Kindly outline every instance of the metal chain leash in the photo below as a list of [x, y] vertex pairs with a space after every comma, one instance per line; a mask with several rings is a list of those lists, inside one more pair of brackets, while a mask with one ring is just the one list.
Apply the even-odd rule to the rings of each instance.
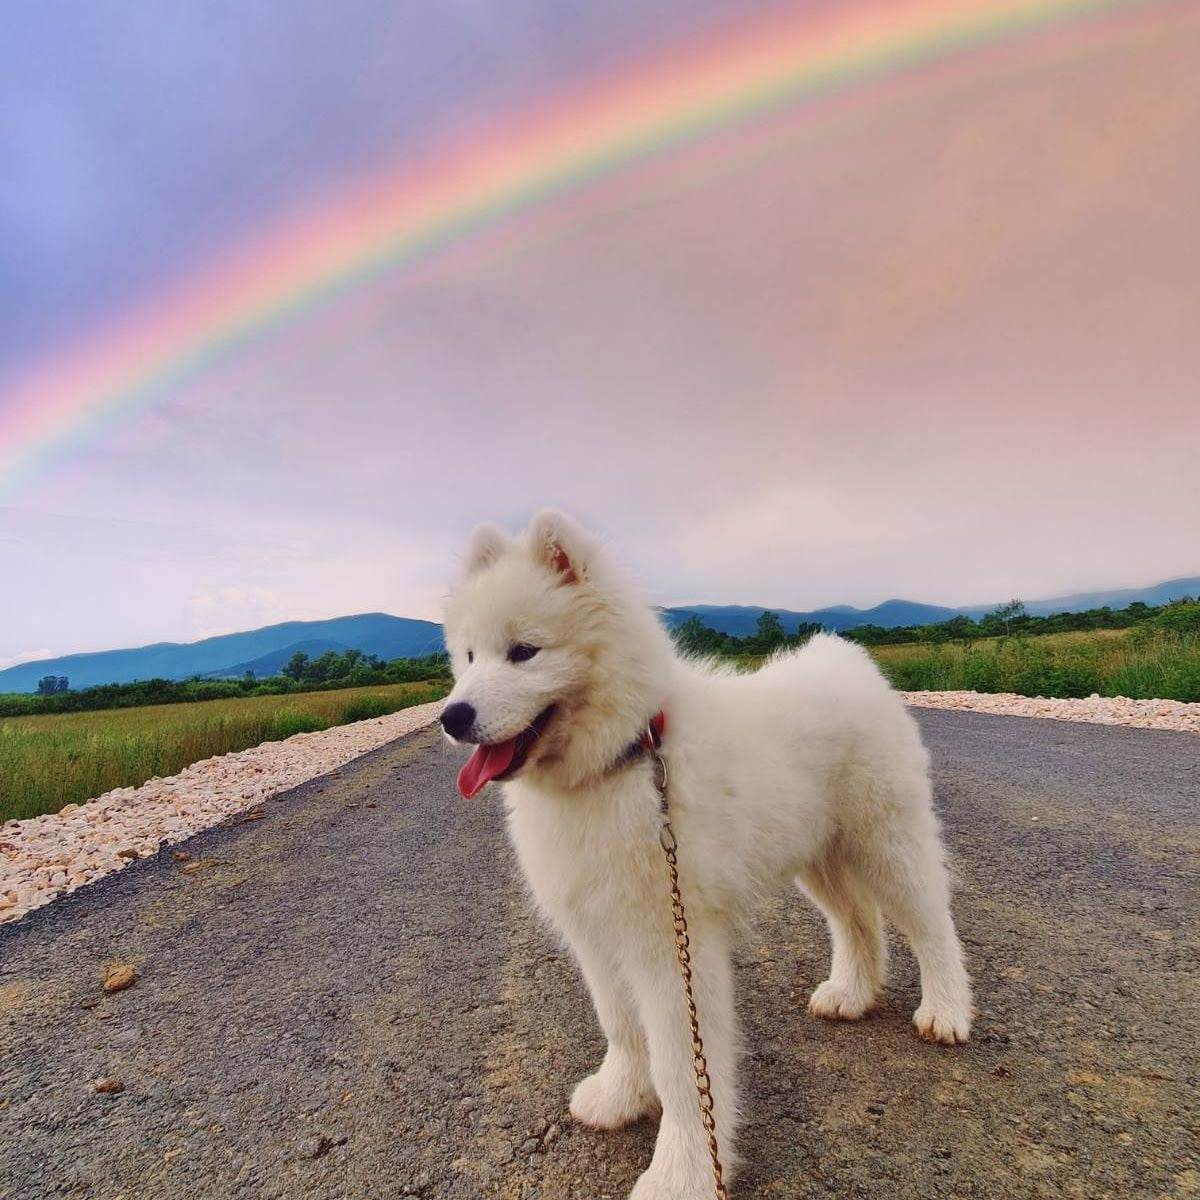
[[717, 1200], [728, 1200], [728, 1192], [724, 1181], [716, 1131], [712, 1090], [694, 995], [689, 928], [679, 883], [677, 850], [678, 843], [671, 823], [667, 790], [667, 767], [660, 751], [660, 738], [653, 725], [648, 725], [646, 735], [646, 745], [652, 760], [654, 785], [658, 795], [661, 816], [660, 841], [668, 870], [676, 955], [688, 1013], [695, 1083], [701, 1120], [707, 1142], [714, 1182], [714, 1192]]

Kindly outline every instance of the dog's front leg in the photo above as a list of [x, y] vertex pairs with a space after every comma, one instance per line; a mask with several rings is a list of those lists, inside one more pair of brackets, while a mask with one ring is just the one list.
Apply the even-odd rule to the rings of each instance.
[[607, 1041], [606, 1055], [598, 1070], [580, 1081], [572, 1096], [570, 1110], [575, 1119], [593, 1128], [615, 1129], [658, 1111], [658, 1102], [651, 1080], [645, 1039], [630, 987], [611, 951], [598, 939], [576, 930], [570, 941], [591, 995], [598, 1020]]
[[[636, 1183], [629, 1200], [713, 1200], [713, 1179], [710, 1157], [698, 1106], [691, 1033], [674, 948], [669, 933], [647, 939], [628, 960], [630, 975], [648, 1044], [652, 1078], [662, 1104], [663, 1115], [651, 1164]], [[711, 1083], [717, 1132], [727, 1182], [734, 1166], [733, 1138], [737, 1123], [737, 1093], [736, 1078], [738, 1047], [729, 932], [720, 922], [692, 919], [690, 935], [694, 993]]]

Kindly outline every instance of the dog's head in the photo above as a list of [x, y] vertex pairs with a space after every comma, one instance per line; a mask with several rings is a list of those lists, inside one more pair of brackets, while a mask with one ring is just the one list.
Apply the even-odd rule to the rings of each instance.
[[446, 604], [445, 633], [456, 683], [441, 716], [444, 731], [451, 740], [477, 747], [458, 778], [461, 792], [471, 797], [489, 782], [542, 773], [564, 788], [576, 786], [609, 766], [659, 704], [671, 644], [650, 610], [630, 598], [614, 577], [597, 542], [560, 513], [545, 512], [537, 515], [523, 536], [511, 540], [491, 525], [478, 528], [470, 539], [464, 579]]

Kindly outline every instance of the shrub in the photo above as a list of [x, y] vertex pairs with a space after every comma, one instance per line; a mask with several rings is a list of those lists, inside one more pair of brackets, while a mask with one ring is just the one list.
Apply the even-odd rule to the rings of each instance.
[[343, 714], [343, 723], [349, 723], [369, 719], [382, 717], [396, 711], [396, 705], [383, 696], [377, 695], [370, 695], [356, 698], [348, 703]]
[[269, 725], [266, 740], [282, 740], [297, 733], [318, 731], [329, 727], [329, 722], [311, 713], [295, 708], [283, 708], [273, 716]]
[[1200, 601], [1181, 601], [1169, 605], [1152, 620], [1154, 626], [1169, 633], [1180, 634], [1200, 634]]

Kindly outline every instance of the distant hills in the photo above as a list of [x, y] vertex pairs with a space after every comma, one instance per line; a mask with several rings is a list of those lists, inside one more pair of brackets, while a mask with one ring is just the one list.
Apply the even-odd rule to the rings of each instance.
[[442, 649], [441, 625], [428, 621], [396, 617], [383, 613], [371, 613], [316, 621], [288, 622], [250, 631], [218, 636], [191, 643], [159, 643], [138, 648], [78, 654], [17, 665], [0, 672], [0, 692], [27, 692], [36, 690], [38, 680], [46, 674], [67, 675], [73, 688], [154, 678], [178, 680], [198, 676], [216, 677], [242, 675], [248, 668], [259, 675], [273, 674], [299, 649], [313, 656], [331, 648], [340, 651], [351, 648], [386, 659], [422, 656]]
[[[788, 634], [801, 624], [816, 623], [831, 631], [841, 631], [865, 625], [876, 625], [886, 628], [940, 623], [961, 615], [977, 618], [995, 610], [999, 602], [983, 606], [945, 607], [898, 599], [889, 599], [874, 607], [863, 609], [842, 605], [804, 612], [774, 609]], [[1155, 607], [1185, 597], [1200, 597], [1200, 576], [1178, 578], [1145, 587], [1071, 594], [1024, 602], [1030, 615], [1044, 616], [1064, 612], [1078, 612], [1101, 607], [1122, 608], [1139, 601]], [[661, 610], [669, 627], [675, 628], [694, 614], [715, 630], [737, 636], [752, 634], [759, 616], [768, 609], [762, 606], [739, 606], [690, 605]]]
[[[43, 675], [67, 676], [73, 688], [154, 678], [235, 677], [251, 671], [258, 676], [275, 675], [297, 650], [314, 657], [331, 649], [339, 653], [352, 648], [386, 659], [422, 656], [444, 648], [439, 624], [376, 612], [317, 621], [289, 622], [189, 643], [159, 643], [138, 648], [79, 654], [21, 664], [0, 671], [0, 692], [32, 692]], [[890, 628], [936, 623], [961, 615], [980, 617], [998, 605], [953, 608], [893, 598], [869, 609], [836, 606], [805, 612], [775, 609], [788, 633], [805, 623], [816, 623], [837, 632], [869, 624]], [[1033, 616], [1103, 607], [1121, 608], [1137, 601], [1156, 606], [1187, 596], [1200, 596], [1200, 576], [1174, 579], [1146, 587], [1071, 594], [1025, 603]], [[765, 606], [691, 605], [661, 609], [663, 620], [673, 629], [694, 615], [713, 628], [738, 637], [752, 633]]]
[[[847, 606], [839, 606], [806, 612], [772, 609], [780, 618], [786, 632], [792, 633], [799, 625], [817, 623], [826, 629], [838, 632], [866, 624], [875, 624], [890, 628], [900, 626], [935, 623], [948, 620], [957, 614], [960, 610], [892, 598], [870, 609], [861, 610]], [[710, 628], [739, 637], [753, 634], [758, 618], [768, 609], [761, 606], [728, 606], [694, 605], [661, 610], [666, 622], [672, 630], [694, 615]]]

